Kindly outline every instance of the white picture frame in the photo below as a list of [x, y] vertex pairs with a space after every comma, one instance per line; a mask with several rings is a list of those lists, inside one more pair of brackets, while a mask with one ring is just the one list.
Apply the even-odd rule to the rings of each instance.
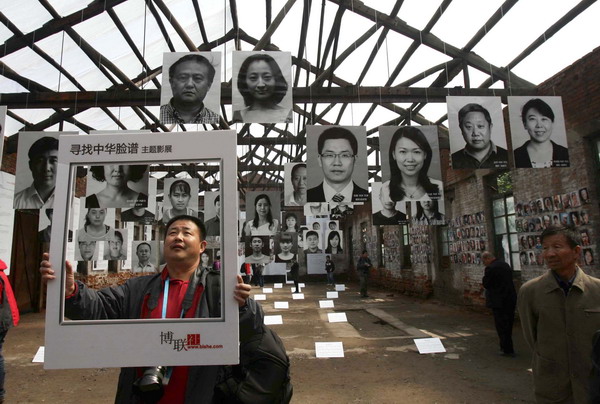
[[[45, 369], [116, 367], [130, 366], [135, 367], [155, 366], [237, 364], [239, 360], [239, 349], [238, 332], [239, 322], [238, 305], [233, 296], [238, 268], [237, 263], [237, 182], [236, 131], [219, 131], [203, 132], [96, 135], [80, 136], [60, 135], [57, 192], [57, 207], [62, 207], [54, 211], [50, 257], [57, 279], [48, 283], [45, 346]], [[69, 320], [64, 317], [65, 295], [63, 264], [67, 256], [67, 233], [70, 201], [73, 197], [76, 166], [109, 163], [141, 163], [156, 164], [191, 163], [197, 161], [208, 161], [221, 164], [220, 186], [223, 214], [221, 259], [223, 264], [221, 292], [222, 314], [219, 318], [119, 320]], [[113, 144], [136, 146], [137, 153], [110, 153], [100, 151], [92, 154], [80, 153], [83, 145], [104, 145]], [[189, 336], [200, 336], [201, 344], [194, 345], [195, 349], [174, 349], [174, 344], [165, 343], [164, 333], [172, 332], [173, 339], [184, 340]], [[161, 146], [168, 146], [168, 152]]]

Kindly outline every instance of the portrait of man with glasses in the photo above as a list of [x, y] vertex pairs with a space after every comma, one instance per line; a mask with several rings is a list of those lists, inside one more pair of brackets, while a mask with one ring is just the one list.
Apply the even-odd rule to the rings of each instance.
[[[356, 181], [360, 183], [362, 171], [366, 172], [366, 160], [364, 156], [366, 147], [361, 148], [360, 159], [357, 137], [347, 128], [334, 126], [326, 129], [318, 136], [317, 145], [317, 161], [323, 175], [322, 182], [318, 185], [307, 190], [307, 198], [308, 202], [328, 202], [334, 205], [345, 202], [362, 202], [367, 200], [368, 190], [358, 185]], [[355, 170], [358, 161], [358, 167], [363, 166], [364, 170]], [[364, 180], [366, 188], [367, 179], [365, 174]], [[357, 173], [359, 178], [357, 181]]]

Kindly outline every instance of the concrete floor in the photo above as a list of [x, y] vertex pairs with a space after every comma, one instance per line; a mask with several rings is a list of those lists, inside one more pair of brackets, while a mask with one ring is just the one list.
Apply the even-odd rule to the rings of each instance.
[[[326, 300], [327, 285], [310, 283], [303, 289], [305, 300], [292, 300], [291, 285], [273, 291], [262, 304], [267, 315], [282, 315], [284, 324], [272, 326], [284, 342], [292, 363], [292, 380], [294, 387], [294, 403], [482, 403], [533, 402], [530, 371], [530, 353], [524, 343], [519, 325], [515, 324], [514, 335], [516, 358], [500, 357], [492, 316], [429, 300], [425, 301], [406, 297], [383, 290], [369, 290], [370, 298], [360, 299], [356, 284], [348, 284], [346, 291], [340, 292], [333, 309], [319, 309], [319, 300]], [[97, 369], [44, 371], [41, 365], [30, 363], [39, 345], [43, 345], [43, 314], [27, 314], [22, 317], [22, 324], [9, 332], [4, 347], [7, 372], [7, 403], [39, 403], [43, 402], [82, 403], [105, 403], [113, 401], [118, 369]], [[447, 353], [420, 355], [412, 338], [441, 337]], [[315, 358], [315, 342], [336, 342], [343, 342], [345, 358]], [[344, 312], [349, 321], [344, 323], [329, 323], [327, 313]], [[289, 309], [274, 309], [274, 301], [289, 301]], [[262, 293], [261, 289], [254, 287], [253, 294]]]

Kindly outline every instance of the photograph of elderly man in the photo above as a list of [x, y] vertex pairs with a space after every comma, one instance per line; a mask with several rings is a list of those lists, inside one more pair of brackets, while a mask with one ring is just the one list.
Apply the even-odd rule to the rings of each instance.
[[450, 134], [450, 147], [452, 154], [452, 169], [463, 169], [504, 168], [508, 167], [508, 153], [506, 149], [507, 144], [501, 107], [500, 97], [447, 97], [449, 130]]
[[165, 53], [163, 64], [163, 83], [161, 93], [160, 122], [164, 124], [217, 124], [220, 118], [219, 114], [213, 111], [218, 111], [220, 99], [220, 75], [218, 74], [220, 66], [220, 52], [196, 52], [194, 53]]

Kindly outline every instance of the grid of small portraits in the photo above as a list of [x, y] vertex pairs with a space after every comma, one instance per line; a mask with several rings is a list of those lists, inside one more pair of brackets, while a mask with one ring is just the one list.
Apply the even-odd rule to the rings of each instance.
[[483, 211], [471, 214], [466, 214], [455, 218], [449, 222], [448, 233], [450, 260], [452, 263], [481, 265], [481, 254], [487, 247], [486, 242], [487, 232], [485, 224], [485, 216]]
[[579, 264], [589, 266], [594, 264], [595, 241], [591, 236], [590, 218], [589, 214], [590, 200], [587, 188], [582, 188], [576, 191], [537, 198], [529, 201], [519, 202], [515, 205], [516, 218], [515, 223], [516, 229], [519, 234], [520, 265], [543, 265], [541, 234], [549, 225], [564, 225], [573, 226], [579, 233], [581, 238], [582, 254]]
[[429, 233], [430, 227], [426, 225], [410, 225], [410, 232], [411, 258], [411, 263], [416, 264], [421, 264], [430, 263], [432, 254], [431, 243]]
[[[171, 219], [183, 215], [189, 215], [204, 220], [204, 206], [207, 199], [210, 204], [210, 217], [206, 223], [212, 222], [213, 231], [207, 238], [208, 248], [203, 255], [201, 265], [212, 268], [220, 253], [219, 224], [219, 192], [216, 188], [211, 191], [205, 190], [198, 179], [190, 175], [191, 165], [171, 165], [167, 168], [158, 164], [143, 165], [127, 164], [107, 164], [81, 167], [87, 170], [85, 194], [80, 200], [78, 212], [72, 212], [69, 230], [75, 235], [70, 247], [74, 261], [92, 262], [91, 271], [128, 272], [135, 274], [154, 273], [160, 270], [162, 263], [160, 241], [163, 237], [166, 223]], [[197, 165], [204, 167], [209, 164], [218, 166], [219, 162], [202, 162]], [[106, 262], [116, 262], [112, 265], [106, 265]]]

